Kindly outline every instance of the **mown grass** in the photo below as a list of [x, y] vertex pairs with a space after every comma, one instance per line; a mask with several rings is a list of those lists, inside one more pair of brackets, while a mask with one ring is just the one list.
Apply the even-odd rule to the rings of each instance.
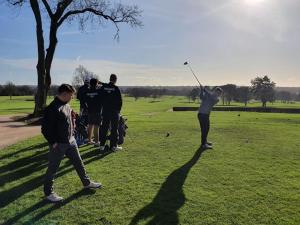
[[[115, 154], [99, 155], [96, 149], [86, 146], [80, 149], [87, 170], [91, 178], [103, 183], [103, 190], [94, 191], [82, 191], [82, 186], [74, 170], [67, 160], [62, 162], [55, 184], [56, 191], [66, 199], [62, 204], [52, 205], [43, 200], [42, 183], [47, 164], [47, 145], [41, 136], [23, 142], [0, 150], [0, 224], [122, 224], [159, 224], [163, 225], [186, 224], [248, 225], [256, 224], [267, 225], [300, 224], [300, 151], [300, 115], [226, 112], [213, 112], [211, 118], [212, 125], [210, 138], [214, 143], [215, 149], [203, 152], [199, 151], [200, 135], [196, 112], [172, 112], [168, 110], [175, 105], [181, 105], [184, 99], [168, 97], [156, 102], [142, 99], [137, 101], [126, 97], [123, 113], [128, 119], [129, 130], [123, 150]], [[78, 108], [78, 103], [73, 101], [74, 108]], [[167, 132], [170, 136], [166, 137]]]
[[[0, 96], [0, 115], [24, 114], [28, 114], [33, 112], [34, 106], [34, 101], [32, 96], [13, 96], [11, 100], [9, 96]], [[168, 107], [172, 104], [172, 106], [197, 106], [199, 105], [198, 101], [193, 102], [189, 102], [186, 97], [166, 96], [161, 99], [143, 98], [138, 99], [137, 102], [140, 105], [134, 105], [142, 110], [144, 104], [149, 103], [154, 104], [158, 102], [163, 102], [168, 101], [169, 104]], [[284, 103], [278, 101], [274, 103], [268, 103], [266, 107], [287, 108], [300, 108], [300, 102], [296, 102], [292, 104]], [[261, 103], [257, 101], [251, 101], [246, 107], [261, 107]], [[244, 104], [235, 102], [232, 102], [231, 105], [224, 105], [230, 107], [244, 107]], [[76, 109], [78, 109], [80, 103], [76, 100], [72, 100], [72, 106]], [[54, 97], [48, 97], [48, 104]], [[134, 101], [133, 98], [125, 98], [129, 101]], [[217, 106], [223, 106], [221, 100]]]

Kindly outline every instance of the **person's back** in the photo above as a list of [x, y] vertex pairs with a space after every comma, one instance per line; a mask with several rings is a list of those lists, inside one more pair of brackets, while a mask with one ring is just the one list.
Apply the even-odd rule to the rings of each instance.
[[200, 97], [201, 100], [201, 104], [199, 108], [199, 113], [206, 114], [210, 114], [210, 113], [212, 110], [214, 105], [216, 105], [219, 101], [218, 96], [208, 90], [204, 88], [201, 88]]
[[111, 74], [110, 78], [110, 82], [107, 84], [103, 84], [100, 90], [101, 97], [102, 101], [102, 113], [103, 119], [101, 127], [100, 136], [100, 151], [104, 151], [105, 147], [106, 138], [109, 127], [111, 128], [111, 132], [110, 147], [113, 151], [120, 150], [122, 147], [117, 146], [118, 140], [118, 128], [120, 116], [120, 112], [122, 107], [122, 98], [121, 93], [119, 89], [116, 85], [117, 80], [117, 76], [115, 74]]
[[85, 97], [86, 95], [85, 99], [87, 107], [89, 113], [96, 113], [101, 112], [101, 104], [100, 91], [101, 90], [96, 87], [92, 87], [86, 92]]
[[[98, 79], [92, 78], [90, 81], [90, 88], [85, 95], [85, 101], [87, 109], [88, 117], [88, 125], [89, 123], [88, 130], [88, 143], [91, 144], [95, 144], [95, 146], [99, 146], [99, 127], [101, 123], [101, 108], [102, 108], [100, 95], [100, 91], [98, 88], [99, 83]], [[92, 141], [92, 133], [94, 133], [94, 141]]]
[[116, 112], [120, 113], [119, 112], [121, 111], [122, 103], [122, 98], [120, 90], [116, 85], [111, 82], [107, 84], [103, 84], [103, 85], [100, 90], [101, 94], [103, 110], [103, 113]]

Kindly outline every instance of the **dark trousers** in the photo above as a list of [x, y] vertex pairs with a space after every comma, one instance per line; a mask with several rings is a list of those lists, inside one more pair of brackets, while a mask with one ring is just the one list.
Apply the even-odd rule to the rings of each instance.
[[198, 115], [198, 119], [200, 124], [201, 132], [201, 145], [203, 145], [207, 143], [207, 137], [209, 132], [210, 126], [209, 114], [205, 114], [199, 113]]
[[54, 150], [52, 146], [50, 146], [49, 155], [49, 163], [47, 171], [45, 176], [44, 191], [45, 195], [47, 196], [53, 193], [53, 184], [55, 176], [61, 162], [65, 155], [67, 156], [75, 168], [76, 171], [81, 180], [81, 181], [84, 186], [89, 185], [90, 181], [89, 177], [87, 175], [80, 155], [78, 149], [77, 145], [75, 140], [71, 143], [58, 143], [57, 147]]
[[100, 129], [100, 145], [103, 146], [105, 145], [107, 137], [107, 135], [109, 127], [111, 128], [110, 135], [110, 147], [114, 147], [117, 146], [118, 140], [118, 128], [119, 124], [120, 116], [118, 112], [104, 112], [103, 114], [102, 123]]

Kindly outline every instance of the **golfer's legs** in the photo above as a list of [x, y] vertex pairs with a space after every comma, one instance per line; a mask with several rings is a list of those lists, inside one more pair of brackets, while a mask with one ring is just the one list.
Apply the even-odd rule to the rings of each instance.
[[110, 147], [112, 147], [117, 146], [118, 140], [118, 132], [119, 120], [120, 118], [119, 113], [114, 113], [111, 118], [111, 138]]
[[208, 135], [207, 126], [207, 118], [205, 114], [200, 114], [199, 112], [198, 117], [199, 121], [201, 130], [201, 145], [202, 145], [206, 144], [207, 140], [207, 133]]
[[79, 153], [78, 148], [76, 142], [72, 142], [66, 152], [66, 156], [69, 158], [75, 169], [82, 182], [84, 186], [88, 185], [90, 182], [90, 180], [86, 173], [81, 157]]
[[60, 144], [59, 143], [55, 149], [51, 146], [50, 147], [48, 156], [49, 160], [48, 168], [45, 176], [44, 187], [44, 194], [47, 196], [53, 193], [53, 184], [55, 175], [59, 167], [60, 163], [64, 156], [66, 149]]
[[105, 145], [108, 129], [109, 129], [110, 119], [109, 115], [103, 115], [103, 119], [102, 124], [100, 130], [100, 145], [103, 146]]

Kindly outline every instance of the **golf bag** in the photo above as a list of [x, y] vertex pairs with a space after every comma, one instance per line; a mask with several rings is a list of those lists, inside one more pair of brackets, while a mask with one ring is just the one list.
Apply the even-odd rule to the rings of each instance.
[[[120, 118], [118, 128], [118, 145], [122, 145], [124, 142], [125, 137], [126, 135], [126, 131], [128, 128], [127, 123], [126, 125], [127, 120], [128, 119], [126, 119], [122, 116], [120, 116]], [[110, 140], [111, 138], [110, 134], [108, 137], [107, 135], [107, 140]]]
[[76, 120], [75, 125], [76, 123], [75, 132], [75, 138], [78, 146], [79, 146], [85, 143], [85, 142], [88, 137], [87, 126], [88, 128], [88, 119], [87, 115], [83, 114], [84, 115], [78, 115], [76, 116]]

